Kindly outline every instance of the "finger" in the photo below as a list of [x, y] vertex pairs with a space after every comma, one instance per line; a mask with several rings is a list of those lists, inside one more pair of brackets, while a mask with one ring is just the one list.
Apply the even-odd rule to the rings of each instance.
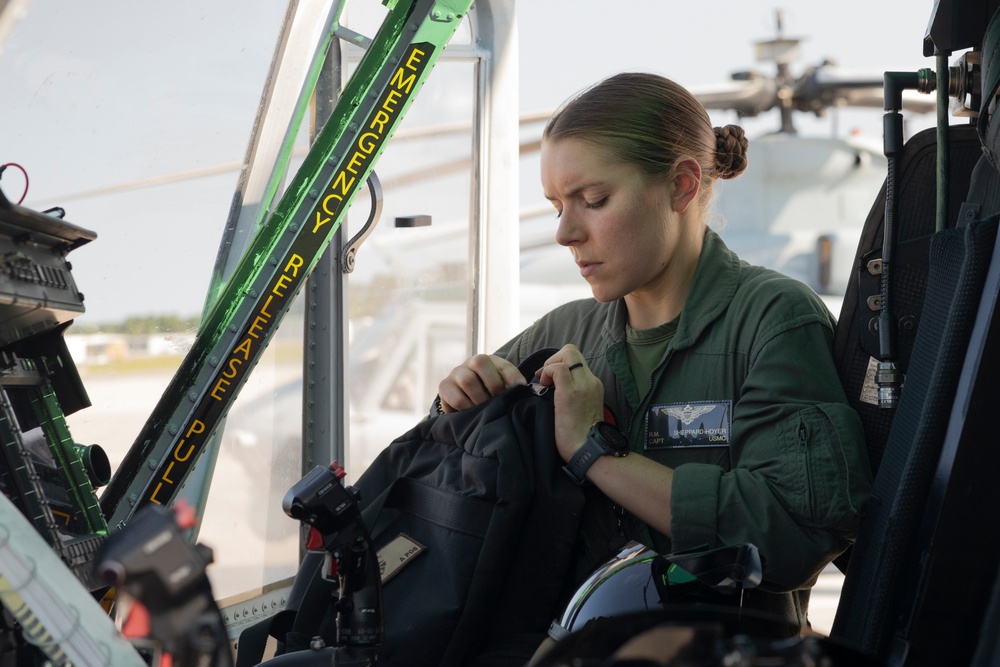
[[452, 413], [472, 406], [471, 401], [466, 395], [458, 390], [454, 385], [443, 382], [439, 385], [438, 399], [442, 413]]
[[480, 385], [487, 393], [487, 397], [495, 396], [502, 392], [508, 385], [500, 367], [510, 363], [493, 355], [480, 354], [468, 359], [467, 366], [476, 376]]
[[527, 383], [515, 365], [499, 356], [491, 355], [476, 355], [454, 370], [438, 387], [443, 409], [447, 412], [465, 409], [475, 406], [503, 392], [507, 387]]
[[555, 385], [558, 386], [566, 386], [584, 381], [587, 377], [593, 377], [589, 370], [584, 362], [567, 363], [565, 360], [553, 363], [548, 363], [540, 370], [538, 375], [540, 384], [547, 386]]
[[443, 411], [447, 413], [457, 411], [468, 409], [489, 398], [488, 392], [481, 388], [477, 390], [464, 387], [456, 382], [449, 383], [442, 383], [439, 387], [439, 395]]
[[464, 364], [453, 369], [445, 379], [439, 384], [438, 395], [441, 401], [442, 409], [446, 412], [450, 412], [467, 409], [488, 398], [489, 393], [482, 384], [475, 372]]
[[578, 349], [572, 345], [568, 345], [548, 359], [538, 373], [541, 384], [546, 385], [557, 384], [561, 382], [573, 382], [581, 380], [592, 374]]
[[527, 381], [517, 366], [502, 357], [490, 355], [505, 387], [517, 386], [527, 384]]
[[547, 359], [544, 363], [543, 367], [555, 364], [566, 364], [567, 366], [584, 362], [584, 357], [581, 351], [573, 344], [567, 344]]

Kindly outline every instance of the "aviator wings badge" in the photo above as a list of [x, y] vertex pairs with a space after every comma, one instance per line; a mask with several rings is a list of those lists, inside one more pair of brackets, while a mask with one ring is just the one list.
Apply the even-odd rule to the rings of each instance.
[[666, 414], [679, 420], [685, 425], [690, 425], [697, 418], [715, 409], [717, 404], [701, 405], [694, 407], [690, 403], [681, 408], [672, 406], [661, 408]]

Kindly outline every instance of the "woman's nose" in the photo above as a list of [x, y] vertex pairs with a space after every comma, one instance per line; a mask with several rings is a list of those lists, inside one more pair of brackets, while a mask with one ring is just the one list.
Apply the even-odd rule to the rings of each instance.
[[559, 223], [556, 231], [555, 240], [559, 245], [568, 246], [582, 241], [582, 231], [576, 223], [574, 215], [565, 208], [559, 218]]

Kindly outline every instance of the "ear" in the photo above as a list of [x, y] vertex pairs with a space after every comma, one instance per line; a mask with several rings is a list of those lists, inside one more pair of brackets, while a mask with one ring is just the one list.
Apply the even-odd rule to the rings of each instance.
[[672, 179], [673, 190], [671, 194], [672, 209], [678, 213], [683, 213], [697, 198], [700, 189], [702, 172], [700, 166], [696, 160], [688, 158], [680, 161], [674, 167]]

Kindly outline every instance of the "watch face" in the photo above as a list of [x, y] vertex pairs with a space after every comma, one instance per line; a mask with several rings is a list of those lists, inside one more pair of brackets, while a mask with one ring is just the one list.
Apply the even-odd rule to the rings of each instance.
[[622, 432], [609, 422], [599, 422], [594, 427], [604, 442], [613, 450], [617, 453], [627, 453], [629, 450], [629, 444], [627, 439]]

